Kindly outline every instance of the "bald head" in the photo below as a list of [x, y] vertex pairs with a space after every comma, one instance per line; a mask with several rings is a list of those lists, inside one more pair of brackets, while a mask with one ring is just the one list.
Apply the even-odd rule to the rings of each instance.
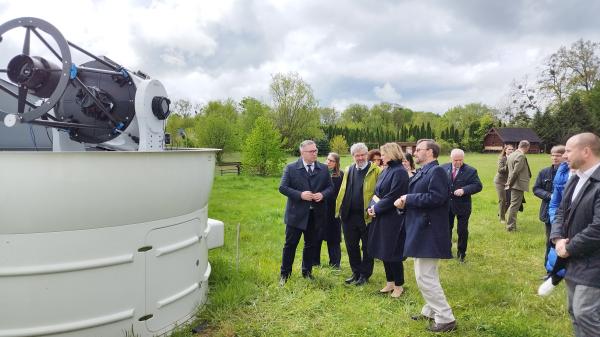
[[600, 161], [600, 138], [592, 133], [582, 133], [573, 136], [567, 141], [565, 154], [563, 156], [567, 161], [570, 168], [584, 171], [592, 167]]
[[595, 156], [600, 158], [600, 138], [596, 135], [587, 131], [586, 133], [581, 133], [573, 136], [568, 140], [573, 140], [575, 145], [581, 148], [589, 147], [591, 151]]

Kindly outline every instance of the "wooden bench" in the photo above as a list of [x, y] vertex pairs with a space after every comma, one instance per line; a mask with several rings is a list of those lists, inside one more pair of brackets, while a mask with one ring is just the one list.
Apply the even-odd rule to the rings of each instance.
[[240, 162], [221, 162], [217, 165], [220, 172], [221, 176], [228, 173], [235, 173], [240, 176], [242, 163]]

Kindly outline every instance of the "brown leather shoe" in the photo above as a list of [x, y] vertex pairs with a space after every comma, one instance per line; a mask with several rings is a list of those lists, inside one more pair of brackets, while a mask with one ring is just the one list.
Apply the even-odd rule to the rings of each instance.
[[456, 330], [457, 326], [456, 321], [451, 321], [453, 322], [445, 323], [440, 323], [432, 322], [430, 326], [428, 328], [429, 331], [436, 332], [448, 332]]

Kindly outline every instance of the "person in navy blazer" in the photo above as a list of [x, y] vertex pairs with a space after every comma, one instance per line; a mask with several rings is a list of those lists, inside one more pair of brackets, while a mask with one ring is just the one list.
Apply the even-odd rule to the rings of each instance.
[[286, 227], [286, 234], [282, 257], [280, 280], [281, 285], [285, 284], [291, 273], [297, 246], [303, 233], [304, 236], [304, 245], [302, 259], [302, 276], [313, 280], [312, 271], [315, 247], [318, 236], [318, 228], [323, 225], [327, 218], [327, 211], [326, 200], [333, 194], [333, 184], [327, 166], [317, 161], [318, 150], [314, 141], [306, 140], [300, 144], [300, 152], [301, 156], [297, 161], [286, 166], [281, 180], [279, 192], [288, 197], [285, 211], [284, 220]]
[[405, 210], [405, 224], [406, 238], [404, 248], [404, 257], [414, 257], [414, 266], [416, 281], [419, 289], [426, 302], [419, 315], [411, 316], [415, 320], [428, 320], [432, 322], [427, 329], [434, 332], [441, 332], [452, 331], [456, 329], [456, 320], [447, 301], [439, 280], [438, 265], [440, 259], [452, 259], [450, 233], [448, 220], [449, 202], [449, 185], [446, 171], [438, 165], [437, 157], [440, 151], [439, 145], [431, 139], [422, 139], [417, 142], [414, 154], [414, 158], [421, 168], [410, 180], [408, 194], [402, 196], [393, 203], [397, 208]]
[[373, 219], [369, 227], [368, 238], [368, 254], [383, 261], [387, 284], [379, 292], [384, 293], [390, 293], [391, 298], [399, 298], [403, 292], [404, 277], [403, 254], [405, 237], [404, 222], [404, 212], [399, 212], [394, 205], [395, 200], [408, 192], [408, 185], [409, 179], [408, 174], [402, 164], [404, 157], [401, 147], [396, 143], [387, 143], [381, 146], [381, 157], [386, 168], [378, 178], [375, 190], [376, 199], [368, 209], [368, 213]]
[[460, 149], [453, 149], [450, 155], [451, 163], [447, 163], [441, 166], [446, 172], [450, 187], [449, 195], [450, 197], [449, 222], [450, 234], [452, 236], [455, 217], [457, 220], [457, 232], [458, 236], [457, 247], [457, 257], [460, 262], [464, 262], [466, 255], [468, 236], [468, 223], [472, 208], [471, 195], [478, 193], [482, 190], [482, 184], [480, 180], [476, 169], [464, 163], [464, 151]]

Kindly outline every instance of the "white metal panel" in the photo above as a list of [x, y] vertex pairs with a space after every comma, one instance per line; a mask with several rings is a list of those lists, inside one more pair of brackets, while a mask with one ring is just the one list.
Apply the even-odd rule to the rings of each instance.
[[133, 319], [143, 308], [144, 280], [144, 255], [136, 250], [143, 245], [143, 230], [131, 226], [115, 228], [81, 231], [59, 232], [22, 235], [0, 235], [0, 302], [0, 336], [34, 336], [58, 333], [62, 334], [105, 325], [116, 324], [124, 320]]
[[162, 330], [177, 321], [181, 322], [193, 314], [197, 307], [205, 302], [204, 293], [208, 283], [203, 279], [208, 265], [207, 252], [206, 240], [202, 235], [206, 226], [206, 220], [194, 219], [184, 223], [151, 231], [148, 235], [146, 245], [153, 246], [153, 253], [146, 254], [147, 276], [147, 297], [146, 311], [154, 316], [146, 322], [149, 331], [156, 332]]
[[0, 152], [0, 233], [31, 233], [85, 229], [141, 223], [188, 214], [206, 207], [213, 182], [215, 151], [205, 151], [123, 152]]

